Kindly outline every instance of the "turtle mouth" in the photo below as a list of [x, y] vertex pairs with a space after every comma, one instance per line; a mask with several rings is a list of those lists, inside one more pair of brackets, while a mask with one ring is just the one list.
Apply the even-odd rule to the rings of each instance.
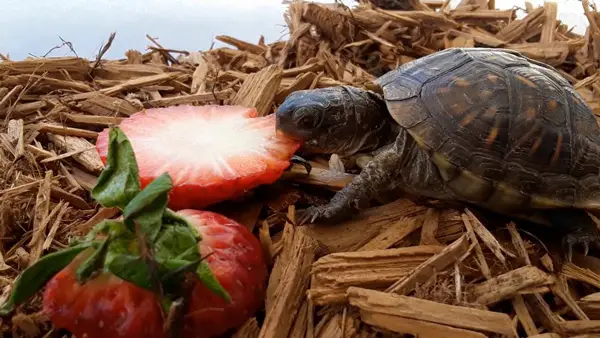
[[301, 142], [305, 142], [310, 139], [312, 134], [310, 131], [299, 129], [294, 123], [291, 118], [287, 117], [288, 116], [277, 115], [276, 120], [276, 133], [286, 138]]
[[284, 130], [278, 128], [276, 131], [277, 135], [298, 142], [305, 142], [307, 138], [303, 135], [301, 133], [295, 132], [291, 132]]

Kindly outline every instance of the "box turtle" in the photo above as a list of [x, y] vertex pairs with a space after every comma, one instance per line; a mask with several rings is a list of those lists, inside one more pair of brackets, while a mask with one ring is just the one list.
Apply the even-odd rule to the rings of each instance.
[[409, 62], [375, 80], [382, 93], [344, 86], [297, 91], [289, 95], [276, 112], [278, 131], [303, 141], [303, 150], [315, 153], [336, 153], [343, 156], [361, 152], [377, 151], [372, 159], [354, 179], [323, 206], [313, 206], [299, 213], [298, 224], [343, 220], [364, 207], [380, 193], [399, 190], [410, 195], [475, 206], [508, 216], [558, 227], [566, 231], [564, 242], [569, 260], [574, 245], [582, 245], [586, 255], [590, 244], [598, 245], [600, 237], [595, 224], [584, 209], [592, 211], [600, 208], [600, 128], [591, 110], [573, 87], [550, 66], [526, 57], [515, 51], [493, 48], [449, 48]]

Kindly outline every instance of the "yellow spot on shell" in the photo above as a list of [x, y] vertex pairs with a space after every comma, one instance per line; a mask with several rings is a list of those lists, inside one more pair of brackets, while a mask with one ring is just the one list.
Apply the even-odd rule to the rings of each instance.
[[522, 83], [530, 87], [535, 88], [537, 87], [535, 83], [534, 83], [528, 79], [522, 76], [518, 75], [515, 77]]
[[542, 133], [535, 141], [531, 149], [530, 155], [531, 154], [533, 155], [539, 148], [541, 144], [543, 139], [544, 133]]
[[491, 98], [492, 92], [488, 90], [483, 90], [481, 93], [481, 98], [484, 99], [488, 99], [490, 96]]
[[557, 138], [557, 139], [554, 153], [551, 160], [551, 165], [553, 165], [558, 161], [561, 151], [561, 149], [563, 138], [562, 132], [561, 134], [560, 132]]
[[526, 133], [518, 139], [514, 146], [514, 150], [518, 148], [530, 138], [537, 130], [539, 126], [537, 123], [534, 123], [534, 124], [531, 129], [529, 129], [527, 133]]
[[526, 115], [528, 119], [532, 119], [536, 117], [537, 113], [536, 109], [532, 107], [530, 108], [528, 108], [526, 112]]
[[489, 74], [487, 77], [489, 81], [493, 82], [494, 83], [498, 80], [498, 76], [497, 75]]
[[489, 108], [488, 108], [485, 113], [484, 116], [486, 118], [493, 118], [497, 113], [497, 108], [493, 106]]
[[491, 130], [486, 141], [486, 144], [488, 149], [490, 148], [497, 137], [499, 132], [499, 126], [500, 120], [497, 118], [496, 117], [494, 126]]
[[550, 100], [548, 103], [548, 107], [549, 111], [552, 111], [556, 109], [558, 105], [557, 101], [555, 100]]
[[455, 115], [459, 115], [463, 112], [467, 110], [467, 108], [465, 104], [457, 103], [451, 105], [452, 113]]
[[477, 116], [479, 112], [477, 110], [473, 110], [461, 120], [460, 125], [462, 127], [464, 127], [471, 123]]
[[467, 80], [466, 80], [463, 78], [457, 77], [453, 80], [455, 80], [455, 84], [460, 87], [466, 87], [470, 85], [471, 83]]

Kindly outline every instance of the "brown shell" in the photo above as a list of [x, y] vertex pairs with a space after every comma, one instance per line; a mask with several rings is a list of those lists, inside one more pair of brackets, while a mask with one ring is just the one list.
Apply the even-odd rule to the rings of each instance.
[[465, 199], [480, 204], [486, 204], [496, 210], [519, 207], [546, 208], [568, 206], [583, 208], [600, 208], [600, 129], [593, 113], [573, 87], [551, 67], [529, 59], [516, 52], [484, 48], [452, 48], [415, 60], [379, 78], [389, 110], [394, 119], [414, 137], [421, 146], [428, 150], [449, 187]]

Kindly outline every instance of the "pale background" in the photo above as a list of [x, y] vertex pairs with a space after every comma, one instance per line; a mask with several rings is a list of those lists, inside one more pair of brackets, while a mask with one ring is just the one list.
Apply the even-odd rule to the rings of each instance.
[[[262, 33], [268, 42], [287, 38], [287, 30], [284, 24], [283, 16], [286, 6], [278, 0], [74, 0], [2, 0], [2, 9], [0, 13], [0, 53], [7, 54], [14, 60], [24, 59], [30, 53], [37, 56], [45, 55], [52, 47], [61, 44], [59, 37], [71, 42], [79, 56], [93, 58], [112, 31], [117, 31], [117, 36], [106, 58], [121, 58], [127, 49], [137, 49], [143, 51], [151, 43], [146, 39], [145, 34], [155, 37], [166, 48], [190, 50], [204, 50], [209, 48], [216, 35], [224, 34], [256, 43]], [[559, 8], [559, 18], [571, 26], [576, 26], [576, 32], [584, 32], [587, 22], [584, 16], [581, 2], [577, 0], [556, 0]], [[499, 8], [524, 7], [524, 0], [495, 0]], [[55, 56], [72, 55], [66, 47], [49, 54]], [[343, 0], [344, 3], [351, 6], [355, 4], [352, 0]], [[543, 0], [530, 1], [535, 5], [543, 4]], [[332, 2], [332, 0], [318, 0], [318, 2]], [[214, 46], [223, 45], [217, 41]]]

